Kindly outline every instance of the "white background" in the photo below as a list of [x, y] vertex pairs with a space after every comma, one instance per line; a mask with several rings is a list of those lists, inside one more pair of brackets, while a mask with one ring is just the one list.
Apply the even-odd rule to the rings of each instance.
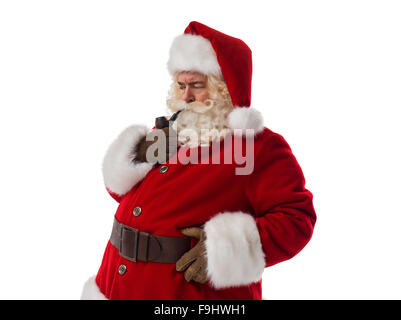
[[105, 191], [101, 174], [102, 158], [109, 144], [127, 126], [134, 123], [153, 124], [155, 116], [165, 115], [165, 100], [170, 80], [166, 67], [169, 46], [174, 37], [182, 33], [189, 22], [195, 20], [243, 40], [252, 48], [254, 69], [252, 106], [264, 113], [265, 125], [286, 138], [304, 171], [308, 187], [313, 193], [318, 218], [313, 239], [295, 258], [265, 270], [263, 278], [263, 294], [266, 299], [401, 299], [401, 213], [400, 130], [401, 85], [401, 6], [399, 1], [142, 1], [15, 1], [0, 1], [0, 289], [0, 299], [79, 299], [83, 282], [98, 270], [109, 235], [117, 204]]

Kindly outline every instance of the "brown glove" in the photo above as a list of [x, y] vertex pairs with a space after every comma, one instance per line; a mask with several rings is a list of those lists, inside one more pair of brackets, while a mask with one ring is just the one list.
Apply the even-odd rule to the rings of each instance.
[[[166, 141], [165, 148], [165, 154], [159, 154], [159, 149], [161, 148], [156, 148], [154, 153], [154, 157], [157, 158], [157, 163], [162, 163], [166, 161], [172, 157], [176, 153], [177, 149], [177, 135], [175, 131], [170, 127], [166, 127], [161, 129], [156, 129], [154, 130], [163, 131], [159, 133], [166, 135], [165, 143]], [[135, 160], [141, 162], [150, 162], [151, 159], [146, 159], [146, 154], [150, 146], [158, 142], [158, 137], [157, 135], [149, 141], [147, 141], [148, 134], [139, 142], [136, 149], [137, 153]]]
[[187, 236], [192, 237], [199, 239], [198, 243], [191, 249], [184, 254], [176, 263], [176, 270], [179, 272], [185, 271], [184, 277], [188, 282], [192, 280], [202, 284], [208, 280], [206, 267], [207, 263], [205, 241], [206, 235], [202, 228], [192, 227], [181, 230], [182, 233]]

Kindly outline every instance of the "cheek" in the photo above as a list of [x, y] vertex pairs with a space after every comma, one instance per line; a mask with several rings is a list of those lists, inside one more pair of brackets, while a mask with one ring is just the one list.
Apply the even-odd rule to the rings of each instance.
[[196, 96], [196, 100], [200, 102], [203, 102], [210, 97], [209, 96], [207, 89], [206, 91], [198, 93]]

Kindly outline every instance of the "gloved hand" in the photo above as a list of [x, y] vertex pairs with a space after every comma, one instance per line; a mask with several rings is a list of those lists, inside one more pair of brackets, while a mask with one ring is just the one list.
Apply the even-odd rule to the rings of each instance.
[[198, 243], [191, 249], [187, 252], [177, 261], [176, 266], [176, 270], [179, 272], [185, 271], [184, 277], [188, 282], [192, 280], [202, 284], [208, 280], [206, 267], [207, 263], [205, 241], [206, 235], [202, 228], [191, 227], [181, 230], [182, 233], [187, 236], [192, 237], [199, 239]]
[[[154, 157], [156, 158], [158, 163], [162, 163], [166, 161], [172, 157], [177, 151], [177, 135], [175, 131], [170, 127], [166, 127], [161, 129], [155, 129], [159, 134], [164, 134], [166, 138], [165, 141], [165, 145], [159, 146], [154, 153]], [[147, 141], [147, 137], [152, 133], [152, 135], [156, 133], [152, 131], [139, 142], [136, 148], [136, 152], [137, 154], [134, 160], [141, 162], [150, 162], [152, 159], [147, 159], [146, 155], [148, 148], [154, 144], [159, 143], [157, 135], [153, 136], [150, 141]], [[160, 147], [164, 147], [166, 153], [159, 154]], [[153, 159], [153, 151], [152, 153], [152, 157]]]

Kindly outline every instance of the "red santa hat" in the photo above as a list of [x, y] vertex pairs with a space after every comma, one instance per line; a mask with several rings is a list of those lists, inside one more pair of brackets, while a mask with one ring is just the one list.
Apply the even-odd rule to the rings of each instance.
[[178, 71], [196, 71], [207, 75], [211, 74], [223, 77], [225, 81], [234, 106], [249, 107], [251, 103], [252, 58], [252, 53], [249, 47], [242, 40], [227, 35], [198, 22], [193, 21], [188, 25], [183, 34], [175, 38], [170, 49], [170, 57], [168, 63], [168, 69], [171, 75]]

